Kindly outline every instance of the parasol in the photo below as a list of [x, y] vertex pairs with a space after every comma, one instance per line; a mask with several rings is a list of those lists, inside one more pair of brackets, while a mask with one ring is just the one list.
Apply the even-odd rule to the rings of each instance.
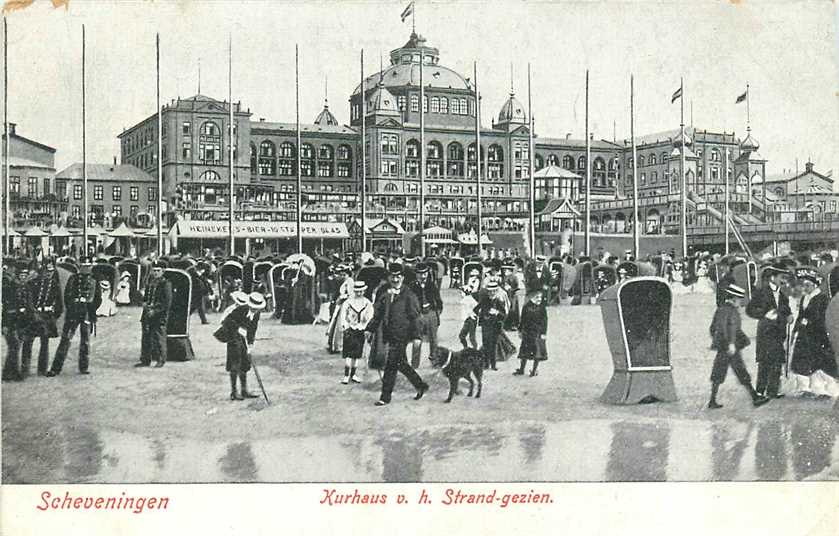
[[284, 262], [292, 266], [302, 263], [301, 270], [309, 276], [314, 276], [316, 273], [316, 267], [312, 258], [305, 254], [301, 253], [295, 253], [287, 257]]
[[119, 237], [134, 237], [135, 233], [123, 222], [117, 227], [112, 231], [106, 233], [108, 236], [116, 238]]

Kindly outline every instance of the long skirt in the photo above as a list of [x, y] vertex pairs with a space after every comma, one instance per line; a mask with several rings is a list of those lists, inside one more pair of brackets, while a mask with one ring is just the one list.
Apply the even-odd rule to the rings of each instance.
[[516, 348], [505, 332], [503, 330], [499, 330], [496, 342], [496, 361], [505, 361], [512, 357], [516, 352]]
[[340, 353], [342, 350], [344, 339], [342, 325], [340, 318], [341, 306], [344, 301], [339, 301], [336, 305], [334, 309], [327, 328], [327, 348], [330, 353]]

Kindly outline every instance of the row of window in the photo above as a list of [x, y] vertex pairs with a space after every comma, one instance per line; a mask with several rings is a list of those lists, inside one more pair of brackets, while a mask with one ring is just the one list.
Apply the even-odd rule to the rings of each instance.
[[[39, 178], [35, 177], [28, 177], [26, 180], [26, 187], [25, 196], [31, 198], [47, 195], [51, 193], [50, 186], [51, 181], [49, 177], [44, 177], [42, 182], [43, 190], [39, 192]], [[9, 192], [11, 197], [19, 197], [21, 194], [21, 180], [19, 176], [9, 176]], [[55, 195], [59, 195], [57, 191]]]
[[[93, 186], [93, 199], [96, 201], [104, 200], [104, 185], [98, 184]], [[113, 201], [122, 201], [122, 186], [114, 185], [111, 189], [111, 197]], [[129, 201], [139, 201], [139, 186], [129, 186]], [[80, 183], [73, 186], [73, 200], [81, 200], [83, 196], [83, 187]], [[157, 198], [157, 187], [153, 186], [148, 186], [148, 201], [155, 201]]]
[[[90, 205], [90, 212], [98, 217], [102, 217], [104, 214], [105, 205]], [[70, 208], [70, 214], [73, 219], [81, 219], [82, 207], [79, 205], [72, 205]], [[119, 217], [123, 216], [122, 205], [113, 205], [110, 214], [116, 217]], [[129, 216], [133, 218], [139, 214], [139, 205], [131, 205], [129, 208]], [[156, 213], [157, 209], [156, 205], [148, 205], [146, 213], [154, 215]]]
[[[427, 113], [447, 115], [475, 116], [475, 110], [474, 99], [461, 97], [462, 98], [454, 97], [450, 98], [435, 96], [430, 97], [426, 95], [423, 102], [423, 113]], [[397, 107], [399, 111], [403, 112], [408, 110], [409, 100], [406, 95], [399, 95], [397, 98]], [[410, 97], [410, 111], [418, 114], [420, 98], [418, 94], [412, 94]], [[359, 104], [353, 104], [351, 111], [351, 119], [355, 121], [360, 118], [360, 113]], [[374, 103], [371, 101], [367, 101], [367, 112], [374, 110]]]

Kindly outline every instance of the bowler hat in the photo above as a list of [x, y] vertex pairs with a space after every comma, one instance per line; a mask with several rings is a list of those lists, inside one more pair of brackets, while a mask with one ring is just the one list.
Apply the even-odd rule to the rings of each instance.
[[765, 276], [770, 277], [777, 274], [783, 274], [788, 275], [791, 273], [782, 266], [783, 265], [778, 264], [774, 264], [764, 268], [763, 273]]
[[388, 267], [388, 271], [390, 275], [403, 275], [404, 271], [404, 268], [402, 264], [396, 262], [392, 262]]
[[415, 270], [417, 274], [422, 274], [426, 273], [430, 270], [430, 266], [426, 263], [420, 263], [416, 265]]

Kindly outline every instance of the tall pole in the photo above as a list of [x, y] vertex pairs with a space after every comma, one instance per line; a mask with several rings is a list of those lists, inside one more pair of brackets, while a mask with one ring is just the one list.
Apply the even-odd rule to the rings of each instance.
[[726, 147], [724, 151], [725, 184], [724, 207], [724, 213], [725, 255], [729, 254], [730, 247], [729, 236], [729, 227], [730, 209], [729, 205], [730, 195], [730, 181], [728, 171], [728, 163], [729, 151]]
[[681, 174], [681, 211], [680, 215], [682, 242], [682, 258], [687, 258], [687, 216], [686, 211], [687, 191], [685, 161], [685, 153], [686, 149], [685, 140], [684, 105], [683, 77], [680, 81], [680, 100], [681, 118], [680, 122], [681, 134], [681, 148], [680, 152]]
[[589, 130], [589, 69], [586, 74], [585, 101], [585, 130], [586, 152], [586, 171], [585, 177], [586, 185], [585, 208], [584, 245], [584, 254], [590, 257], [591, 241], [590, 233], [591, 211], [591, 181], [590, 164], [591, 152]]
[[[425, 112], [425, 97], [423, 76], [424, 58], [424, 51], [421, 51], [419, 67], [420, 97], [420, 198], [420, 208], [419, 224], [420, 232], [419, 237], [421, 257], [425, 258], [425, 238], [423, 233], [424, 229], [425, 215], [425, 185], [426, 163], [425, 124], [424, 116]], [[478, 236], [479, 252], [480, 250], [481, 237]]]
[[88, 256], [88, 241], [89, 237], [88, 228], [88, 187], [86, 163], [86, 109], [85, 94], [86, 90], [85, 83], [85, 27], [83, 23], [82, 28], [82, 123], [82, 170], [83, 192], [83, 205], [82, 209], [83, 225], [83, 256]]
[[639, 197], [637, 175], [637, 164], [636, 141], [634, 135], [634, 75], [631, 75], [630, 90], [631, 88], [630, 103], [631, 115], [630, 130], [632, 154], [633, 194], [633, 236], [634, 256], [635, 260], [640, 259], [640, 235], [639, 212]]
[[299, 99], [299, 49], [297, 43], [295, 46], [295, 98], [296, 120], [296, 141], [298, 154], [297, 159], [297, 212], [296, 216], [297, 226], [297, 249], [298, 253], [303, 253], [303, 243], [301, 230], [302, 226], [302, 178], [301, 173], [302, 169], [301, 162], [302, 148], [300, 124]]
[[535, 155], [534, 146], [533, 129], [534, 121], [532, 113], [531, 82], [531, 70], [530, 63], [528, 63], [528, 102], [529, 134], [528, 138], [529, 146], [529, 159], [528, 163], [529, 167], [529, 234], [528, 238], [530, 243], [530, 257], [535, 258], [536, 247], [535, 246], [535, 193], [534, 160]]
[[158, 163], [157, 170], [157, 200], [158, 208], [157, 237], [157, 256], [161, 257], [163, 252], [162, 241], [162, 209], [163, 189], [162, 166], [162, 113], [160, 97], [160, 37], [158, 32], [156, 35], [156, 105], [158, 120], [158, 144], [157, 159]]
[[361, 192], [361, 197], [360, 201], [361, 207], [361, 251], [366, 251], [366, 239], [367, 235], [366, 222], [366, 197], [367, 193], [366, 186], [366, 161], [367, 157], [366, 150], [366, 100], [364, 70], [364, 52], [362, 48], [360, 63], [360, 75], [361, 79], [360, 90], [361, 132], [361, 164], [360, 168]]
[[[229, 114], [228, 136], [229, 144], [228, 158], [229, 192], [228, 229], [229, 253], [231, 256], [235, 255], [235, 240], [234, 217], [234, 176], [233, 147], [234, 143], [233, 132], [233, 112], [232, 89], [232, 36], [229, 36], [228, 88]], [[244, 219], [244, 213], [242, 218]]]
[[5, 16], [3, 20], [4, 26], [4, 135], [4, 175], [3, 190], [4, 224], [2, 251], [4, 255], [11, 249], [10, 239], [11, 233], [11, 221], [10, 202], [9, 198], [10, 192], [10, 136], [8, 116], [8, 26]]
[[475, 106], [476, 114], [475, 125], [476, 147], [476, 184], [477, 206], [477, 226], [478, 248], [479, 254], [481, 250], [482, 222], [481, 169], [482, 165], [481, 156], [481, 99], [478, 86], [477, 71], [477, 63], [473, 61], [473, 72], [475, 87]]

